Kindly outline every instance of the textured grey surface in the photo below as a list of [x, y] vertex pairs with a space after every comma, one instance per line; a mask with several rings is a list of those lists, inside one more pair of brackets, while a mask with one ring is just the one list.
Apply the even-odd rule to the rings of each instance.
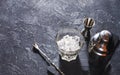
[[[64, 27], [70, 27], [77, 28], [81, 30], [83, 27], [83, 19], [86, 17], [91, 17], [95, 19], [96, 23], [96, 24], [92, 30], [92, 35], [99, 31], [103, 29], [107, 29], [116, 34], [120, 37], [120, 8], [120, 1], [118, 0], [0, 0], [0, 75], [47, 75], [47, 65], [39, 55], [32, 52], [32, 44], [36, 41], [38, 42], [41, 49], [57, 64], [58, 62], [58, 55], [56, 46], [55, 42], [55, 38], [56, 32], [60, 29]], [[119, 75], [120, 71], [120, 58], [119, 60], [120, 54], [120, 46], [118, 47], [112, 59], [112, 75]], [[85, 62], [87, 63], [87, 57], [81, 57], [85, 54], [84, 51], [81, 51], [80, 56], [82, 61], [80, 62]], [[85, 64], [83, 64], [83, 66], [87, 66], [89, 65]]]

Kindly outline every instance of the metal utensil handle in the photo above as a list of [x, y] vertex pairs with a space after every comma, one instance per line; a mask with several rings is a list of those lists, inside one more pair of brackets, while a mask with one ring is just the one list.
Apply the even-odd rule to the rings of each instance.
[[43, 56], [47, 63], [48, 63], [54, 67], [60, 74], [60, 75], [64, 75], [64, 73], [53, 63], [52, 62], [48, 56], [43, 52], [42, 51], [38, 46], [36, 42], [33, 46], [36, 50], [38, 50], [41, 55]]

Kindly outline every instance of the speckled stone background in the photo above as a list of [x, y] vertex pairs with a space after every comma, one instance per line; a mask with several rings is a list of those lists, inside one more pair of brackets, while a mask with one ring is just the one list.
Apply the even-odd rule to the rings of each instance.
[[[0, 75], [48, 75], [47, 72], [47, 65], [43, 59], [37, 54], [33, 52], [32, 51], [32, 45], [34, 41], [38, 42], [39, 45], [41, 49], [42, 50], [51, 58], [54, 63], [58, 64], [58, 57], [57, 48], [55, 42], [55, 37], [58, 30], [65, 27], [70, 27], [77, 28], [81, 30], [83, 27], [83, 20], [85, 17], [89, 17], [94, 18], [96, 23], [94, 27], [91, 32], [92, 32], [91, 36], [92, 35], [104, 29], [107, 29], [114, 33], [120, 37], [120, 0], [0, 0]], [[111, 75], [119, 75], [120, 73], [120, 58], [119, 60], [120, 54], [120, 46], [118, 47], [111, 61], [112, 65]], [[79, 55], [80, 55], [80, 59], [83, 67], [86, 71], [89, 69], [84, 67], [88, 67], [86, 54], [85, 52], [86, 48], [84, 47], [81, 51]]]

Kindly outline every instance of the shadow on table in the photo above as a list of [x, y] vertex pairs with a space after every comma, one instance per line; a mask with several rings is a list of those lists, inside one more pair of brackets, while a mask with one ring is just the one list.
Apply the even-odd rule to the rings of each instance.
[[64, 73], [66, 75], [88, 75], [88, 72], [82, 70], [81, 65], [79, 58], [78, 56], [77, 59], [70, 62], [65, 61], [60, 58], [59, 59], [60, 62], [59, 63], [60, 68]]

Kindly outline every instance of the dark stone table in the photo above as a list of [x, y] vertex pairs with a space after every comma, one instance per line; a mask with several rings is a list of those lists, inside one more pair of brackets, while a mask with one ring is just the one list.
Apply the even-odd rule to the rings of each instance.
[[[45, 52], [52, 60], [57, 66], [59, 62], [58, 59], [59, 58], [56, 45], [55, 42], [55, 38], [57, 31], [61, 29], [61, 28], [70, 27], [76, 28], [80, 30], [83, 28], [83, 20], [85, 17], [89, 17], [94, 18], [96, 23], [92, 30], [92, 34], [90, 35], [94, 35], [97, 32], [102, 31], [100, 30], [106, 29], [114, 33], [120, 37], [120, 0], [0, 0], [0, 75], [48, 75], [47, 72], [47, 67], [48, 67], [45, 61], [37, 54], [32, 51], [32, 45], [35, 41], [38, 42], [39, 46], [43, 52]], [[112, 65], [111, 75], [119, 75], [120, 73], [120, 58], [119, 60], [120, 54], [120, 46], [119, 46], [116, 51], [111, 61]], [[81, 64], [82, 71], [84, 71], [84, 75], [87, 75], [88, 73], [89, 68], [86, 50], [86, 44], [82, 49], [79, 55], [79, 59]]]

